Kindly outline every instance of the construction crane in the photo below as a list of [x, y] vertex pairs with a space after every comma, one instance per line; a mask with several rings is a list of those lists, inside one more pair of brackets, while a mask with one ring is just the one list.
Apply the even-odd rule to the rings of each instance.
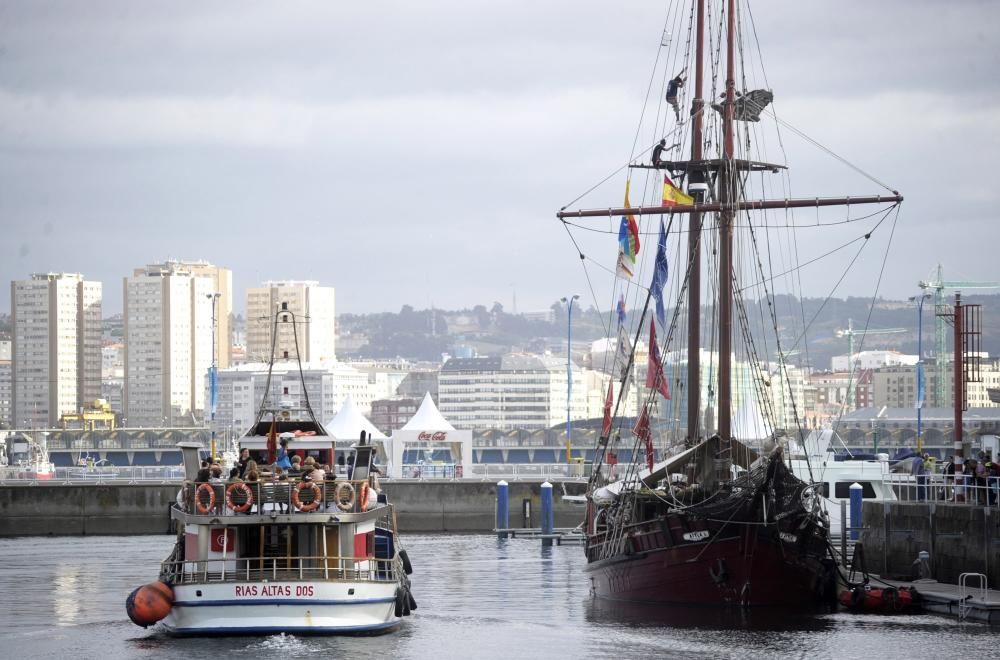
[[[944, 298], [944, 291], [948, 289], [964, 291], [976, 289], [1000, 289], [1000, 282], [994, 281], [944, 281], [942, 265], [938, 263], [935, 279], [928, 281], [919, 281], [918, 286], [923, 290], [933, 290], [935, 307], [935, 313], [945, 307]], [[941, 377], [941, 370], [950, 352], [948, 347], [946, 321], [944, 317], [936, 314], [934, 350], [939, 376], [935, 379], [934, 398], [931, 404], [934, 407], [943, 407], [945, 399], [945, 384], [946, 378]]]
[[903, 328], [868, 329], [856, 331], [853, 326], [853, 321], [849, 317], [848, 322], [848, 326], [846, 330], [842, 329], [836, 331], [836, 337], [847, 337], [848, 343], [848, 390], [846, 395], [846, 399], [849, 404], [852, 400], [852, 395], [854, 376], [854, 337], [859, 336], [863, 338], [870, 335], [877, 335], [894, 334], [908, 332]]

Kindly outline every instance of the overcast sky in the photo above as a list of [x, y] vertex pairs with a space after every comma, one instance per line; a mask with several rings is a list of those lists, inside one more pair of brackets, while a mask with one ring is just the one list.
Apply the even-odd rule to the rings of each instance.
[[[578, 259], [554, 213], [628, 158], [666, 9], [662, 2], [423, 0], [419, 2], [188, 3], [0, 1], [0, 282], [42, 271], [75, 271], [105, 283], [104, 312], [121, 311], [121, 279], [135, 267], [168, 258], [205, 259], [233, 270], [237, 310], [245, 307], [245, 289], [267, 279], [314, 279], [337, 288], [338, 312], [396, 311], [404, 304], [456, 308], [501, 301], [509, 311], [515, 288], [519, 311], [542, 309], [568, 293], [587, 290]], [[951, 279], [998, 279], [998, 188], [992, 166], [1000, 144], [1000, 2], [892, 0], [786, 2], [775, 0], [752, 5], [756, 27], [778, 115], [905, 195], [881, 292], [905, 298], [940, 260]], [[882, 191], [829, 158], [817, 174], [793, 174], [796, 195], [871, 194]], [[584, 208], [620, 204], [622, 176], [586, 197]], [[790, 166], [819, 164], [817, 155], [786, 135]], [[837, 293], [870, 296], [873, 270], [861, 270]], [[802, 259], [823, 251], [823, 240], [802, 236]], [[827, 284], [805, 282], [806, 293], [820, 295]], [[0, 309], [9, 309], [9, 287], [0, 286]]]

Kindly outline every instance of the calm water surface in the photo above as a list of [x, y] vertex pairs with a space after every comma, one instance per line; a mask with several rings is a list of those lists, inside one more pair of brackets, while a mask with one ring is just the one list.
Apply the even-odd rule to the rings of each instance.
[[931, 657], [1000, 658], [1000, 630], [935, 616], [896, 617], [860, 616], [843, 613], [810, 615], [769, 612], [731, 612], [677, 608], [628, 610], [590, 600], [583, 574], [582, 550], [578, 547], [541, 548], [538, 542], [523, 540], [498, 541], [492, 536], [412, 535], [404, 539], [414, 567], [413, 589], [420, 608], [397, 632], [377, 637], [279, 637], [176, 639], [134, 626], [125, 615], [124, 600], [132, 588], [156, 578], [160, 561], [170, 552], [171, 536], [0, 539], [0, 657], [25, 659], [67, 656], [77, 660], [92, 658], [286, 658], [329, 657], [359, 660], [367, 658], [672, 658], [918, 658]]

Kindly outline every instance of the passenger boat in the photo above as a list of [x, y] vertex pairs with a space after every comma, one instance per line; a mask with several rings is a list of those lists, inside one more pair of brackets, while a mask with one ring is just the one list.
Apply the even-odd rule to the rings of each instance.
[[[133, 622], [144, 627], [158, 622], [167, 633], [180, 635], [297, 633], [307, 634], [379, 633], [394, 629], [416, 608], [408, 576], [411, 571], [409, 559], [399, 543], [394, 507], [379, 490], [373, 461], [374, 449], [362, 431], [347, 478], [336, 478], [331, 470], [324, 481], [312, 481], [308, 476], [279, 478], [276, 471], [258, 481], [220, 483], [198, 482], [200, 443], [180, 443], [187, 477], [170, 517], [177, 524], [177, 541], [161, 568], [158, 581], [135, 589], [127, 600], [126, 609]], [[274, 464], [279, 438], [290, 454], [316, 457], [319, 462], [335, 466], [335, 440], [313, 416], [307, 394], [301, 407], [285, 399], [271, 403], [270, 380], [255, 423], [238, 444], [263, 466]], [[283, 312], [274, 322], [294, 323], [291, 312]]]
[[[888, 219], [898, 212], [903, 197], [889, 187], [884, 194], [790, 198], [786, 164], [762, 154], [768, 144], [784, 145], [771, 89], [751, 88], [764, 66], [749, 59], [758, 52], [753, 13], [735, 0], [673, 0], [669, 6], [638, 129], [627, 131], [633, 154], [615, 172], [626, 172], [624, 204], [616, 206], [602, 199], [588, 208], [570, 209], [616, 175], [582, 186], [584, 192], [556, 214], [571, 240], [575, 263], [583, 266], [596, 308], [610, 309], [607, 327], [618, 343], [603, 371], [612, 375], [588, 485], [586, 573], [593, 596], [630, 602], [691, 605], [800, 606], [836, 602], [836, 573], [819, 482], [807, 454], [798, 476], [792, 466], [791, 441], [803, 445], [807, 424], [798, 414], [784, 359], [808, 342], [805, 318], [799, 331], [780, 326], [774, 309], [781, 284], [801, 300], [798, 256], [795, 209], [807, 209], [811, 227], [848, 226], [852, 242], [891, 238]], [[739, 426], [739, 410], [751, 400], [763, 411], [768, 433], [749, 437]], [[590, 266], [614, 274], [607, 301], [598, 301]], [[818, 219], [822, 207], [838, 208], [838, 221], [826, 224]], [[621, 414], [634, 399], [638, 413], [634, 425]], [[642, 240], [655, 251], [652, 259], [638, 258]], [[660, 107], [647, 108], [658, 80]], [[648, 345], [648, 358], [637, 364], [639, 342]], [[778, 417], [777, 399], [792, 400]], [[643, 198], [634, 206], [628, 195], [641, 192]], [[711, 319], [702, 319], [703, 304], [713, 312]], [[718, 280], [704, 287], [702, 273]], [[754, 199], [753, 191], [776, 196]], [[618, 263], [612, 267], [614, 237]], [[714, 298], [703, 303], [703, 288]], [[658, 228], [645, 217], [659, 217]]]

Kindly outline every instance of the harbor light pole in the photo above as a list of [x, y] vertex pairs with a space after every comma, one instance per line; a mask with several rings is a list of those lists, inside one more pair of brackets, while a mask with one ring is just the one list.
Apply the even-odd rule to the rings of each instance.
[[[922, 308], [925, 300], [931, 297], [932, 293], [926, 292], [919, 296], [909, 297], [910, 302], [917, 302], [918, 312], [918, 362], [916, 366], [916, 398], [915, 405], [917, 414], [916, 429], [916, 434], [917, 438], [916, 449], [917, 453], [922, 455], [923, 450], [922, 433], [922, 409], [925, 397], [925, 378], [922, 348]], [[941, 377], [939, 369], [939, 378]]]
[[561, 298], [561, 301], [567, 305], [568, 316], [567, 325], [567, 391], [566, 414], [567, 418], [566, 435], [566, 459], [568, 465], [572, 462], [571, 427], [572, 429], [571, 415], [572, 373], [572, 346], [571, 342], [572, 334], [572, 316], [573, 302], [579, 299], [578, 293], [571, 296]]
[[212, 364], [210, 368], [210, 423], [211, 437], [210, 456], [213, 463], [215, 462], [216, 452], [216, 431], [215, 424], [217, 384], [216, 335], [217, 330], [216, 315], [217, 303], [222, 294], [217, 292], [210, 294], [206, 294], [206, 298], [211, 299], [212, 309], [212, 349], [211, 353], [212, 359]]

